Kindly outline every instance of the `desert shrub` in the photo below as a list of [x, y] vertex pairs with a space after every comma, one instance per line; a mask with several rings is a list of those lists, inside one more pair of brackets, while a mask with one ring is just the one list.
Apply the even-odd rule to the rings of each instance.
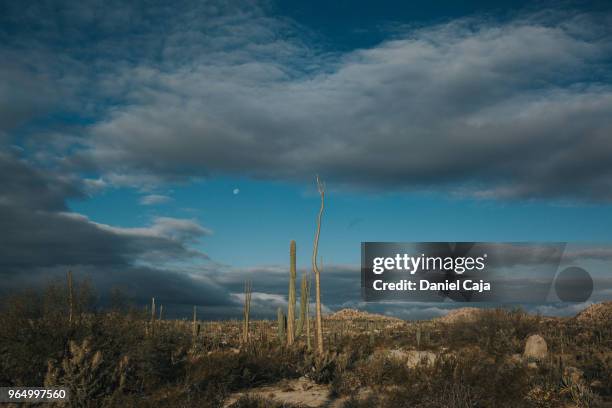
[[409, 369], [405, 363], [399, 360], [387, 358], [384, 354], [373, 354], [369, 359], [360, 361], [356, 363], [354, 369], [361, 383], [369, 385], [374, 384], [381, 386], [404, 384], [409, 378]]
[[271, 399], [266, 398], [259, 396], [245, 395], [240, 397], [237, 401], [229, 406], [229, 408], [300, 408], [305, 406], [275, 401]]
[[465, 321], [453, 323], [448, 326], [448, 342], [452, 347], [457, 348], [472, 345], [477, 345], [489, 354], [497, 356], [522, 352], [524, 339], [529, 335], [539, 331], [540, 317], [528, 315], [519, 309], [509, 311], [502, 309], [482, 310], [473, 321]]
[[589, 353], [584, 356], [579, 367], [579, 368], [583, 370], [585, 380], [589, 383], [594, 382], [599, 383], [598, 392], [602, 395], [612, 395], [612, 355], [609, 353]]
[[357, 395], [352, 395], [342, 404], [342, 408], [362, 408], [379, 407], [383, 407], [382, 403], [380, 399], [377, 395], [370, 395], [364, 398], [361, 398]]
[[49, 361], [44, 383], [46, 387], [64, 386], [70, 391], [69, 407], [102, 407], [104, 398], [112, 392], [113, 386], [112, 369], [108, 363], [104, 361], [101, 351], [94, 351], [91, 347], [89, 339], [85, 339], [81, 344], [70, 340], [68, 353], [61, 362]]
[[[422, 364], [414, 368], [409, 368], [399, 361], [382, 358], [371, 361], [371, 372], [366, 365], [361, 369], [362, 381], [367, 380], [369, 385], [376, 384], [375, 388], [379, 389], [377, 406], [386, 407], [510, 407], [529, 406], [525, 398], [529, 388], [525, 369], [522, 365], [496, 362], [495, 359], [487, 357], [477, 348], [463, 350], [462, 354], [439, 356], [433, 366]], [[367, 406], [358, 401], [351, 401], [352, 406]]]
[[218, 384], [229, 391], [271, 383], [284, 378], [295, 378], [301, 375], [304, 356], [302, 350], [262, 345], [258, 347], [252, 347], [234, 351], [225, 351], [213, 352], [200, 358], [188, 365], [187, 372], [187, 381], [198, 388], [206, 387], [210, 383]]
[[[77, 319], [71, 326], [67, 319], [68, 306], [65, 288], [58, 285], [48, 285], [43, 292], [29, 291], [7, 297], [0, 307], [0, 370], [0, 384], [29, 386], [43, 383], [47, 361], [51, 359], [61, 359], [68, 349], [69, 339], [83, 340], [90, 333], [90, 323], [87, 318]], [[89, 283], [85, 282], [75, 286], [75, 309], [81, 312], [92, 310], [93, 292]]]

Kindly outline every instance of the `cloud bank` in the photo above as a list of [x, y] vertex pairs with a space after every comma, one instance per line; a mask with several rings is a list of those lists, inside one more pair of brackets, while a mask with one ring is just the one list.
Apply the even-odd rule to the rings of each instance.
[[[141, 300], [155, 292], [163, 299], [230, 309], [237, 306], [243, 279], [250, 271], [215, 265], [195, 244], [212, 232], [194, 221], [160, 216], [138, 229], [101, 224], [70, 211], [65, 202], [117, 185], [142, 189], [141, 205], [158, 206], [171, 198], [150, 192], [161, 184], [219, 175], [302, 182], [318, 172], [333, 186], [372, 191], [426, 190], [486, 199], [546, 199], [597, 202], [612, 201], [612, 87], [611, 83], [612, 15], [554, 11], [519, 13], [503, 20], [474, 16], [418, 27], [401, 27], [389, 33], [388, 39], [371, 48], [331, 53], [314, 33], [292, 21], [272, 14], [270, 4], [244, 1], [177, 1], [172, 4], [89, 0], [77, 2], [55, 1], [0, 5], [0, 185], [0, 271], [10, 289], [41, 276], [60, 276], [70, 266], [94, 277], [103, 288], [114, 283], [130, 285]], [[354, 267], [329, 266], [324, 297], [337, 300], [329, 308], [352, 304], [347, 293], [360, 293]], [[255, 300], [266, 310], [281, 302], [275, 294], [286, 292], [285, 269], [263, 267], [267, 274]], [[591, 256], [605, 258], [609, 255], [598, 251]]]
[[[63, 164], [96, 169], [105, 179], [133, 186], [217, 174], [230, 174], [269, 179], [304, 180], [319, 172], [333, 184], [367, 189], [436, 190], [484, 198], [549, 198], [585, 201], [611, 199], [611, 167], [612, 91], [610, 83], [611, 15], [545, 11], [519, 15], [500, 21], [473, 16], [425, 27], [394, 30], [389, 39], [372, 48], [339, 53], [325, 53], [305, 28], [283, 18], [267, 16], [267, 5], [239, 2], [179, 2], [171, 14], [166, 6], [153, 6], [148, 13], [135, 6], [116, 4], [112, 12], [95, 1], [78, 6], [64, 4], [52, 12], [31, 4], [29, 13], [4, 17], [15, 25], [36, 17], [41, 24], [22, 38], [6, 37], [5, 55], [26, 44], [34, 51], [21, 51], [15, 63], [51, 62], [28, 76], [60, 88], [73, 102], [60, 105], [88, 117], [88, 122], [70, 130], [79, 133], [55, 137], [56, 144], [75, 142], [80, 148], [62, 152]], [[44, 85], [24, 89], [19, 117], [31, 115], [48, 100]], [[15, 127], [15, 119], [3, 119], [2, 129]], [[99, 37], [89, 38], [82, 28], [90, 26]], [[64, 31], [74, 32], [74, 37], [63, 38]], [[86, 70], [86, 64], [94, 64], [98, 70]], [[51, 81], [61, 71], [63, 81]], [[16, 92], [9, 83], [9, 96]]]

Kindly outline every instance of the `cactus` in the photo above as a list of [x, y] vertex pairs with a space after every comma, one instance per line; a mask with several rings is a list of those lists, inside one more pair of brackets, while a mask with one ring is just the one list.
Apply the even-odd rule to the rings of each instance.
[[418, 326], [417, 324], [416, 337], [417, 349], [420, 348], [421, 342], [421, 338], [422, 332], [420, 324]]
[[300, 312], [299, 319], [297, 325], [296, 335], [299, 337], [302, 334], [306, 320], [307, 307], [309, 299], [308, 292], [309, 289], [306, 274], [303, 274], [301, 279], [300, 304]]
[[325, 184], [321, 182], [317, 174], [316, 178], [317, 188], [321, 198], [321, 203], [317, 218], [317, 225], [314, 239], [312, 259], [312, 267], [315, 277], [315, 297], [316, 307], [315, 311], [316, 317], [316, 343], [317, 351], [320, 356], [324, 354], [325, 351], [323, 341], [322, 315], [321, 302], [321, 294], [320, 271], [317, 258], [322, 217], [324, 209], [325, 188]]
[[150, 321], [151, 327], [151, 335], [154, 335], [155, 324], [156, 312], [155, 299], [156, 298], [152, 297], [151, 308], [151, 317]]
[[250, 307], [252, 292], [252, 282], [249, 281], [245, 281], [245, 293], [243, 315], [243, 325], [242, 342], [246, 344], [249, 339], [249, 331], [250, 311]]
[[195, 305], [193, 307], [192, 326], [192, 340], [194, 343], [198, 334], [197, 331], [197, 309]]
[[277, 312], [278, 333], [278, 337], [279, 341], [281, 344], [283, 343], [285, 338], [286, 324], [286, 317], [281, 307], [278, 307]]
[[68, 296], [69, 314], [69, 323], [71, 326], [73, 322], [74, 306], [74, 298], [73, 287], [72, 272], [68, 270], [67, 277]]
[[306, 333], [307, 341], [307, 350], [310, 351], [311, 349], [311, 345], [310, 322], [310, 315], [309, 311], [310, 301], [309, 295], [310, 297], [310, 281], [306, 281], [306, 293], [305, 316]]
[[289, 346], [293, 344], [295, 332], [295, 315], [296, 293], [296, 243], [293, 239], [290, 244], [290, 275], [288, 299], [287, 324], [287, 345]]
[[160, 305], [159, 314], [159, 321], [162, 321], [163, 319], [163, 305], [164, 304]]

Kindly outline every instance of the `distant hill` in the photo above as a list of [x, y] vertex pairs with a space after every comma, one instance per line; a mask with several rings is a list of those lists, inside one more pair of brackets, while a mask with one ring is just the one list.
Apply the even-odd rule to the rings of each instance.
[[612, 301], [608, 301], [591, 305], [577, 315], [576, 318], [577, 321], [583, 323], [599, 323], [612, 321]]
[[441, 317], [432, 320], [444, 323], [471, 322], [475, 320], [482, 311], [483, 309], [472, 307], [465, 307], [451, 310], [445, 315]]
[[404, 320], [395, 317], [387, 316], [379, 314], [375, 314], [355, 309], [346, 308], [338, 311], [332, 314], [326, 316], [325, 318], [329, 320], [358, 320], [381, 321], [402, 321]]

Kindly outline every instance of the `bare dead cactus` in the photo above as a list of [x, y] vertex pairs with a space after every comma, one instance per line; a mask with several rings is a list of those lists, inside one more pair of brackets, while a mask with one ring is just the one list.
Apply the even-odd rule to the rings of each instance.
[[320, 355], [324, 354], [323, 336], [322, 329], [321, 295], [320, 276], [320, 270], [317, 263], [318, 248], [322, 217], [324, 208], [325, 188], [325, 184], [321, 182], [321, 181], [318, 175], [316, 177], [317, 188], [321, 198], [321, 203], [317, 219], [317, 226], [314, 241], [312, 259], [312, 267], [315, 277], [315, 287], [316, 295], [315, 293], [316, 309], [315, 311], [316, 315], [316, 343], [317, 351]]

